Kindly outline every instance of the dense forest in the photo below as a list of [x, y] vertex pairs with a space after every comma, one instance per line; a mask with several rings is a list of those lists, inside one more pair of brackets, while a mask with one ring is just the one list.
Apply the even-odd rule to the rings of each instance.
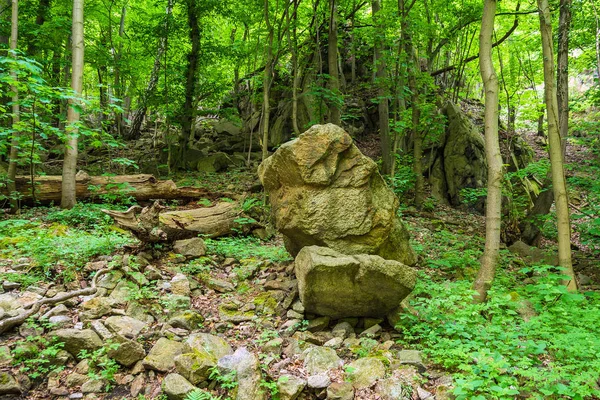
[[174, 0], [3, 0], [0, 9], [0, 399], [72, 399], [253, 400], [596, 399], [600, 398], [600, 39], [600, 5], [594, 0], [459, 0], [262, 0], [258, 1]]

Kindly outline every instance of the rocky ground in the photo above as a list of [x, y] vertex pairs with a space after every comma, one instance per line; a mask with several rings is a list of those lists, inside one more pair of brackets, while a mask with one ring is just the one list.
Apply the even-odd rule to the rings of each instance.
[[[164, 394], [170, 399], [184, 399], [194, 388], [205, 388], [214, 394], [239, 399], [279, 398], [284, 399], [411, 399], [444, 398], [452, 379], [425, 367], [418, 351], [399, 347], [394, 340], [400, 335], [382, 319], [357, 318], [336, 320], [305, 314], [290, 261], [274, 262], [255, 257], [240, 259], [207, 254], [201, 239], [193, 239], [167, 252], [160, 250], [130, 250], [88, 263], [84, 270], [89, 274], [108, 268], [112, 271], [98, 279], [96, 296], [73, 298], [61, 304], [42, 308], [43, 322], [24, 323], [17, 331], [4, 334], [0, 351], [0, 393], [6, 398], [38, 399], [157, 398]], [[0, 299], [0, 305], [6, 314], [16, 314], [29, 303], [81, 287], [86, 282], [75, 282], [67, 286], [46, 283], [21, 289], [19, 285], [5, 281]], [[2, 270], [24, 268], [28, 260], [7, 260]]]

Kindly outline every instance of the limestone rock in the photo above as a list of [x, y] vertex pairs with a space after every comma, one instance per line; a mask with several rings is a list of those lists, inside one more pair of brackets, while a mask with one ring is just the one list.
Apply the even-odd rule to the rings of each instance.
[[399, 379], [392, 377], [385, 379], [378, 382], [375, 388], [375, 392], [379, 394], [382, 400], [398, 400], [411, 399], [410, 392], [412, 391], [410, 386], [405, 387]]
[[279, 392], [280, 400], [296, 400], [306, 386], [307, 382], [303, 379], [292, 375], [281, 375], [277, 382], [277, 388]]
[[205, 320], [198, 312], [187, 310], [182, 312], [178, 313], [169, 320], [168, 323], [175, 328], [179, 328], [188, 330], [192, 330], [197, 329], [199, 325]]
[[377, 254], [387, 259], [394, 259], [412, 266], [417, 260], [408, 242], [410, 238], [405, 227], [396, 215], [398, 200], [383, 180], [374, 161], [362, 154], [352, 142], [352, 138], [341, 128], [332, 124], [314, 126], [294, 140], [284, 144], [259, 166], [259, 177], [269, 195], [277, 229], [284, 235], [286, 248], [294, 257], [303, 247], [312, 245], [325, 246], [349, 254]]
[[318, 390], [327, 388], [331, 383], [331, 379], [329, 377], [326, 373], [319, 373], [321, 374], [312, 375], [308, 377], [307, 382], [308, 387], [312, 389], [316, 389]]
[[103, 343], [99, 336], [91, 329], [77, 330], [79, 329], [60, 329], [50, 333], [50, 335], [57, 338], [57, 341], [64, 343], [64, 349], [75, 357], [77, 358], [81, 350], [92, 351], [102, 347]]
[[196, 389], [194, 385], [193, 385], [181, 375], [175, 373], [171, 373], [166, 376], [163, 380], [161, 387], [164, 392], [167, 396], [169, 400], [184, 400], [188, 394]]
[[81, 387], [81, 392], [84, 393], [100, 393], [104, 392], [104, 388], [106, 387], [107, 383], [105, 380], [101, 379], [93, 379], [86, 381]]
[[335, 369], [342, 365], [342, 361], [338, 356], [334, 349], [316, 346], [308, 349], [303, 352], [304, 358], [304, 366], [310, 376], [322, 373], [325, 373], [331, 369]]
[[362, 389], [370, 387], [378, 380], [384, 378], [385, 374], [385, 367], [383, 363], [380, 359], [373, 357], [364, 357], [366, 358], [361, 358], [351, 363], [347, 367], [347, 376], [356, 389]]
[[203, 256], [206, 254], [207, 248], [204, 242], [201, 238], [191, 238], [189, 239], [179, 240], [175, 241], [173, 248], [174, 252], [182, 255], [189, 258], [195, 258]]
[[337, 382], [331, 384], [327, 389], [327, 400], [354, 400], [354, 389], [351, 383], [347, 382]]
[[21, 385], [18, 382], [9, 372], [0, 372], [0, 395], [19, 395], [22, 391]]
[[138, 361], [143, 359], [146, 355], [144, 348], [141, 343], [119, 336], [115, 336], [115, 340], [118, 345], [116, 349], [109, 350], [108, 355], [120, 364], [126, 367], [130, 367], [137, 363]]
[[189, 351], [189, 345], [164, 338], [160, 338], [152, 348], [147, 356], [143, 359], [143, 364], [146, 369], [154, 370], [162, 372], [165, 372], [176, 366], [174, 361], [175, 357], [188, 351]]
[[136, 338], [148, 325], [144, 322], [139, 320], [128, 316], [111, 316], [105, 320], [105, 325], [112, 331], [116, 334], [132, 339]]
[[243, 347], [238, 349], [231, 355], [225, 356], [218, 361], [218, 369], [227, 373], [235, 371], [238, 383], [235, 400], [262, 400], [266, 399], [265, 391], [260, 386], [262, 378], [259, 360], [255, 355], [249, 352]]
[[10, 366], [12, 362], [13, 358], [11, 354], [10, 348], [7, 346], [0, 346], [0, 367], [6, 366]]
[[187, 277], [183, 273], [178, 273], [172, 278], [171, 282], [171, 290], [174, 295], [189, 296], [191, 291], [190, 290], [190, 283]]
[[233, 353], [233, 351], [227, 342], [222, 338], [205, 333], [191, 334], [186, 341], [191, 351], [175, 357], [174, 361], [178, 372], [187, 379], [194, 384], [206, 381], [210, 374], [210, 370], [217, 365], [217, 361], [221, 358]]
[[324, 247], [310, 246], [302, 249], [295, 260], [295, 270], [298, 280], [299, 296], [307, 312], [336, 318], [366, 316], [371, 317], [382, 317], [398, 307], [400, 303], [412, 290], [416, 282], [416, 274], [415, 270], [399, 262], [370, 255], [362, 255], [348, 256]]

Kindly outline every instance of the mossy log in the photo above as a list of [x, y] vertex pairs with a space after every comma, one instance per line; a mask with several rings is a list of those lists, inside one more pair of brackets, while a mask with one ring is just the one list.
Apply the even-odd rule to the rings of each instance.
[[137, 238], [146, 243], [167, 242], [194, 237], [201, 235], [207, 237], [216, 237], [228, 235], [236, 232], [249, 230], [252, 224], [239, 224], [243, 215], [238, 203], [234, 202], [220, 202], [211, 207], [172, 211], [165, 211], [165, 207], [156, 202], [151, 207], [134, 206], [123, 212], [108, 210], [102, 211], [111, 216], [120, 227], [132, 231]]
[[[76, 199], [102, 199], [103, 195], [132, 197], [137, 201], [144, 201], [158, 199], [189, 199], [225, 197], [235, 197], [229, 194], [211, 192], [205, 189], [189, 187], [179, 187], [171, 180], [158, 180], [152, 175], [146, 174], [107, 176], [91, 176], [81, 171], [76, 176]], [[30, 176], [16, 176], [16, 187], [21, 196], [22, 202], [29, 203], [34, 201], [44, 203], [61, 201], [62, 176], [35, 176], [33, 182], [35, 189], [35, 194], [31, 191], [32, 184]]]

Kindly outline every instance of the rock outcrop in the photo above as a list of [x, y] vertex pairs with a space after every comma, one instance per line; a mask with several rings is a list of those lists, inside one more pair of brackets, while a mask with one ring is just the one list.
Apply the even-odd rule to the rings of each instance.
[[401, 302], [412, 290], [416, 282], [416, 271], [400, 262], [370, 255], [345, 255], [331, 249], [314, 246], [302, 248], [295, 261], [295, 272], [298, 279], [299, 296], [307, 312], [336, 318], [355, 317], [384, 317], [389, 313], [398, 308]]
[[277, 229], [283, 234], [287, 250], [294, 256], [304, 247], [314, 245], [328, 247], [346, 254], [375, 254], [387, 259], [396, 260], [408, 265], [415, 264], [416, 257], [409, 245], [409, 236], [407, 230], [396, 214], [399, 203], [392, 191], [387, 187], [373, 160], [363, 155], [353, 143], [352, 138], [341, 128], [332, 124], [314, 126], [294, 140], [284, 144], [259, 166], [259, 177], [270, 197], [270, 201]]

